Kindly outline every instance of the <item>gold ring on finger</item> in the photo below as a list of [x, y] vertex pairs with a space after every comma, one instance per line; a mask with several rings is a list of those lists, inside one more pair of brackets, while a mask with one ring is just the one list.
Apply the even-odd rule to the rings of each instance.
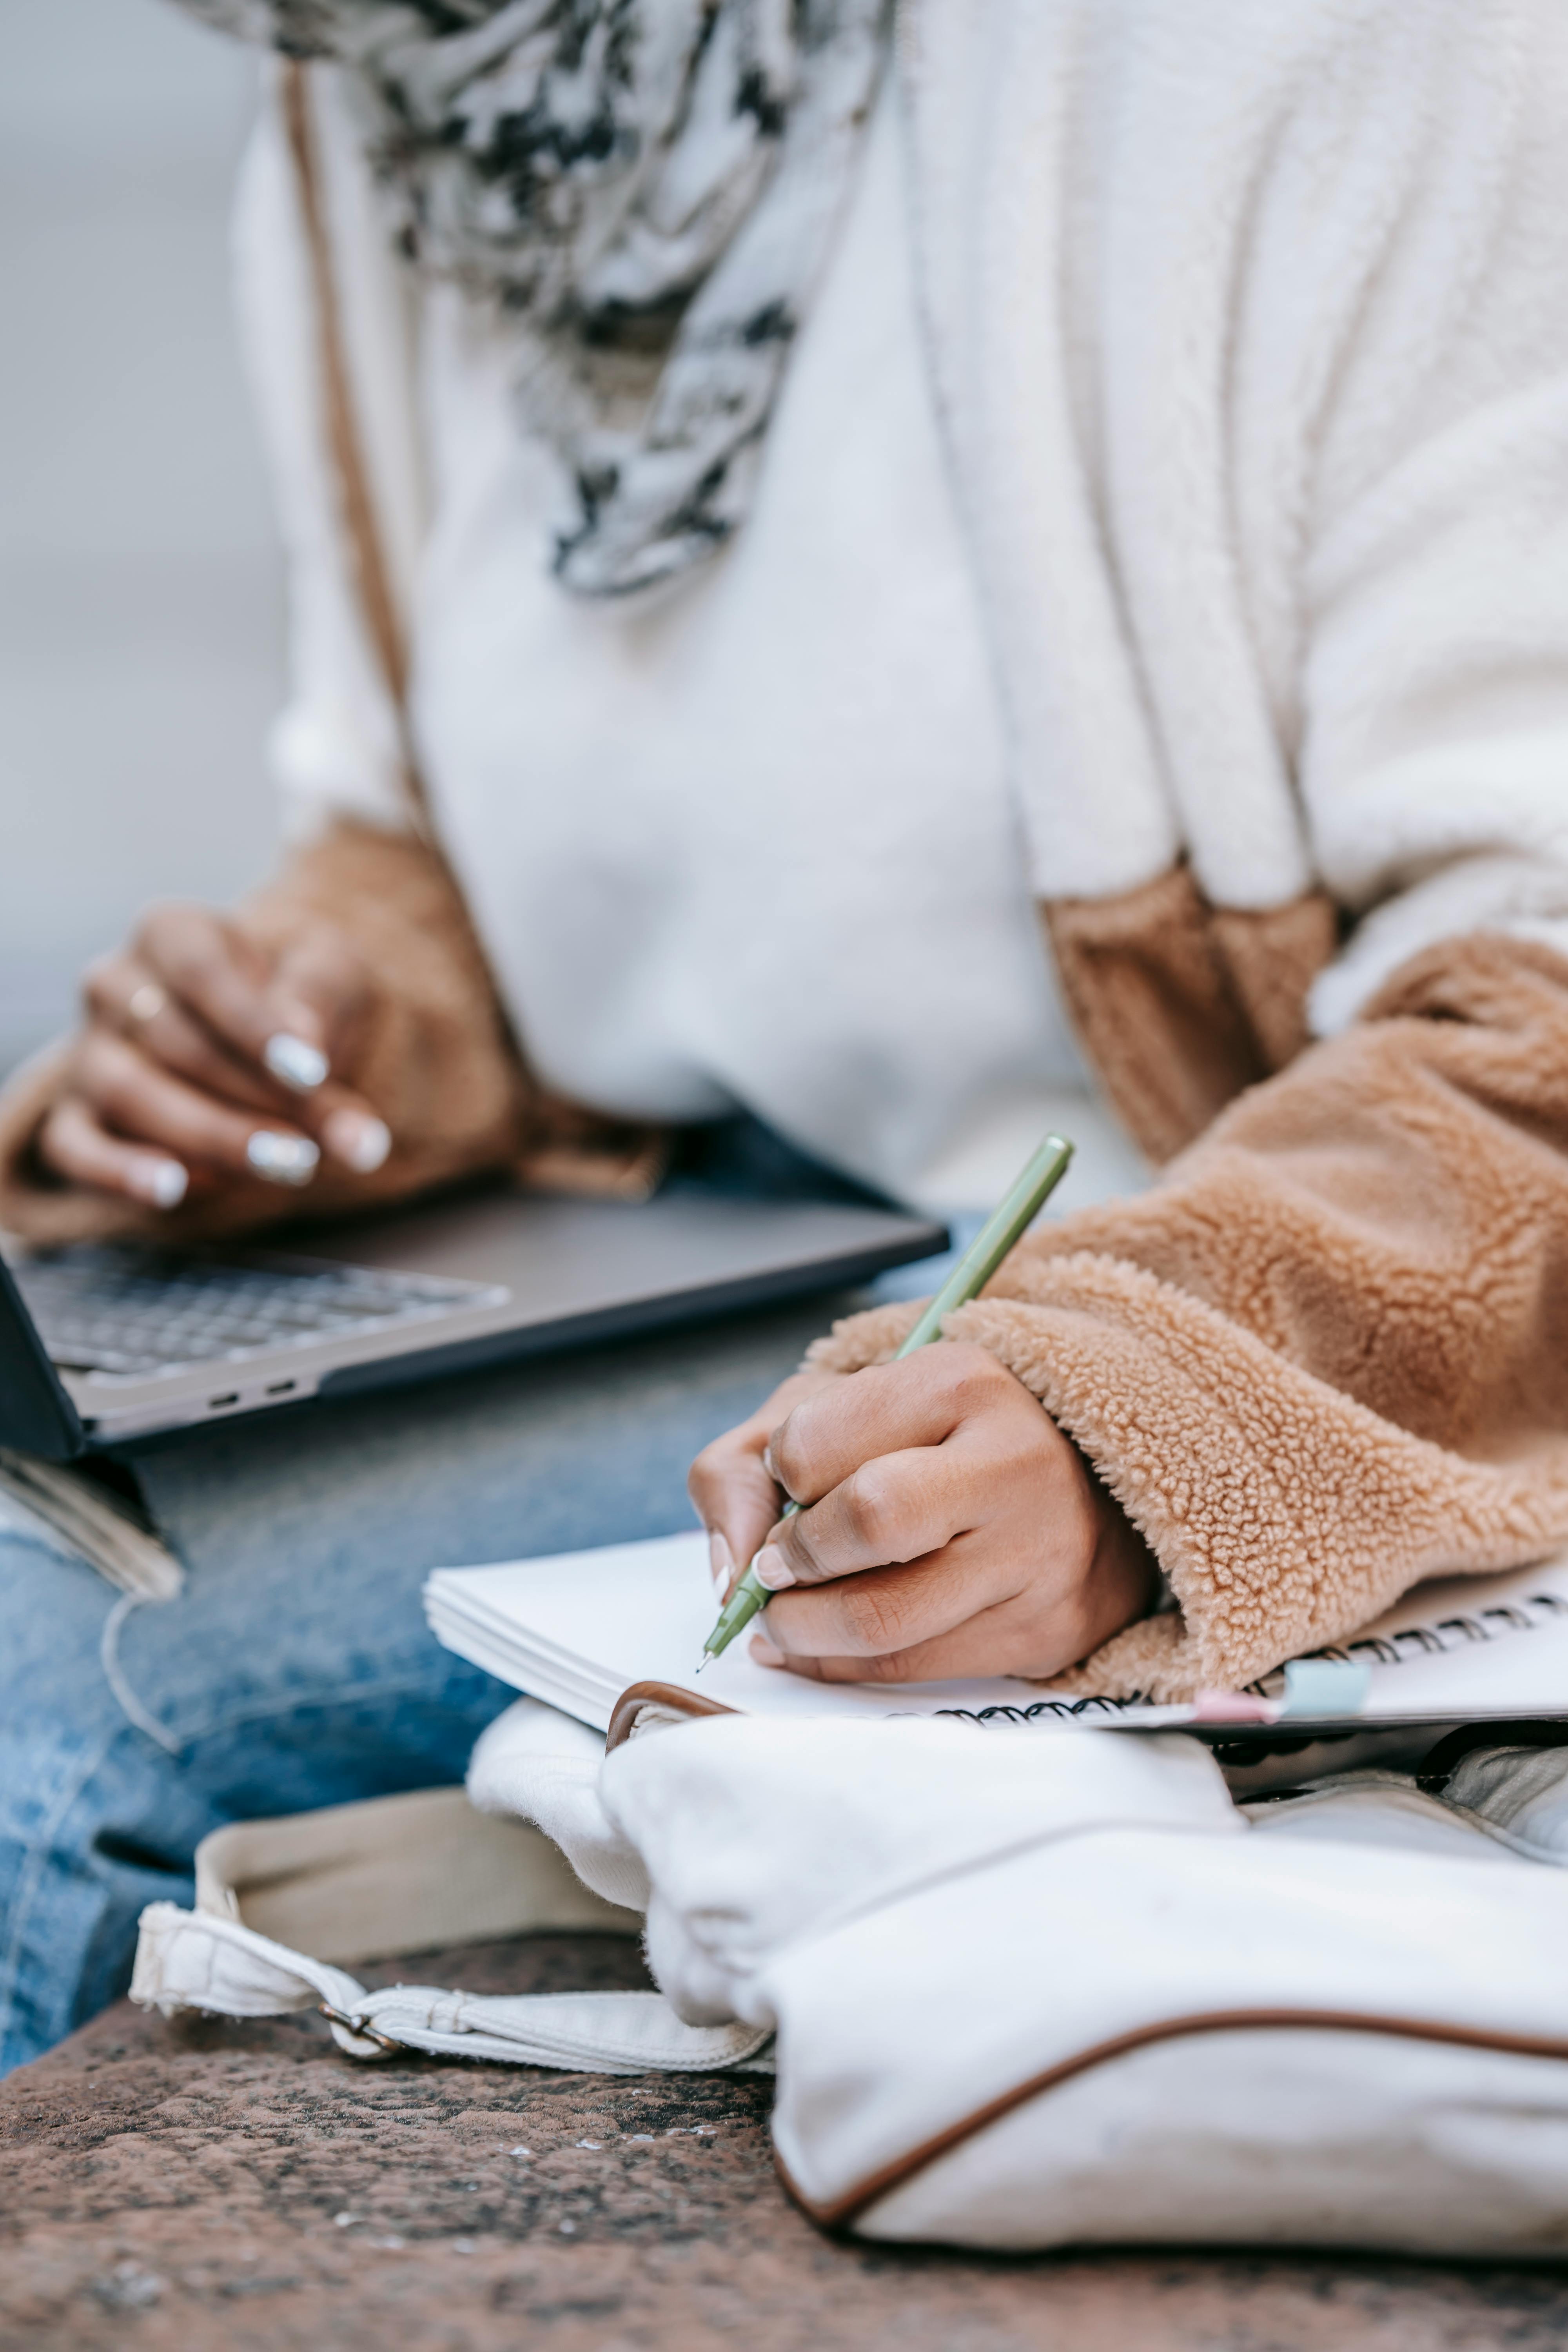
[[155, 982], [145, 982], [137, 986], [130, 997], [127, 1006], [128, 1018], [133, 1025], [142, 1026], [148, 1024], [161, 1013], [167, 1003], [166, 991]]

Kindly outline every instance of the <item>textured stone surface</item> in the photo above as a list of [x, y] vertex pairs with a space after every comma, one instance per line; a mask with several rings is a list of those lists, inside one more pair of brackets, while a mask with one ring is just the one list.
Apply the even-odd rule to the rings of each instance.
[[[1406, 2263], [1161, 2254], [1005, 2262], [875, 2250], [826, 2240], [782, 2196], [770, 2166], [765, 2078], [612, 2079], [405, 2060], [363, 2067], [335, 2053], [319, 2020], [165, 2024], [121, 2005], [0, 2089], [0, 2352], [127, 2352], [479, 2351], [541, 2344], [550, 2352], [810, 2351], [897, 2345], [900, 2352], [1546, 2352], [1568, 2343], [1568, 2280], [1522, 2270], [1444, 2270]], [[558, 1936], [434, 1956], [359, 1974], [510, 1991], [641, 1982], [636, 1950], [620, 1938]]]

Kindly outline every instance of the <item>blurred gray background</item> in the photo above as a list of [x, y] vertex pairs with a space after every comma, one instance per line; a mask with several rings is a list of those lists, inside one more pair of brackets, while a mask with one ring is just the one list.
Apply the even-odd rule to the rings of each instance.
[[0, 82], [0, 1072], [70, 1017], [75, 976], [85, 958], [119, 939], [140, 905], [159, 895], [231, 898], [269, 862], [274, 831], [262, 740], [281, 692], [281, 593], [264, 478], [233, 328], [226, 267], [233, 176], [253, 106], [255, 58], [157, 0], [0, 0], [6, 62]]

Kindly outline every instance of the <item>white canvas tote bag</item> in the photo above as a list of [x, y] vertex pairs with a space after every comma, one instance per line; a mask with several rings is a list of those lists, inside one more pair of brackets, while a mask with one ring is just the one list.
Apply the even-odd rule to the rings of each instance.
[[674, 1727], [661, 1707], [632, 1709], [637, 1728], [606, 1756], [596, 1738], [524, 1700], [481, 1739], [468, 1778], [473, 1804], [523, 1843], [517, 1924], [544, 1925], [597, 1897], [597, 1925], [645, 1923], [657, 1993], [487, 2000], [416, 1987], [367, 1994], [342, 1970], [258, 1935], [239, 1894], [208, 1884], [196, 1914], [151, 1906], [133, 1992], [165, 2008], [325, 2006], [342, 2045], [368, 2057], [400, 2047], [584, 2068], [777, 2066], [774, 2141], [784, 2181], [814, 2218], [871, 2237], [1025, 2251], [1096, 2242], [1282, 2243], [1519, 2255], [1568, 2252], [1568, 1751], [1500, 1750], [1470, 1759], [1442, 1802], [1394, 1774], [1355, 1774], [1283, 1801], [1237, 1808], [1206, 1749], [1182, 1737], [994, 1729], [911, 1717], [870, 1723], [719, 1717]]

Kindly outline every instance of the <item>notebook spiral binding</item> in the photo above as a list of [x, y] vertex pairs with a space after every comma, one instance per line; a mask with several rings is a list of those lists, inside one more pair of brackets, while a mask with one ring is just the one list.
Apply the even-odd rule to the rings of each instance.
[[[1433, 1623], [1403, 1628], [1391, 1634], [1359, 1638], [1341, 1646], [1328, 1646], [1304, 1655], [1331, 1662], [1393, 1666], [1414, 1657], [1443, 1654], [1518, 1633], [1530, 1632], [1568, 1615], [1568, 1599], [1546, 1591], [1470, 1613], [1447, 1617]], [[1022, 1726], [1047, 1719], [1083, 1721], [1137, 1710], [1150, 1702], [1141, 1694], [1122, 1699], [1095, 1696], [1071, 1700], [1042, 1699], [1022, 1706], [1004, 1703], [978, 1709], [949, 1708], [938, 1710], [941, 1715], [984, 1725], [998, 1722]], [[1284, 1687], [1283, 1665], [1247, 1686], [1251, 1694], [1270, 1699], [1280, 1696]]]

